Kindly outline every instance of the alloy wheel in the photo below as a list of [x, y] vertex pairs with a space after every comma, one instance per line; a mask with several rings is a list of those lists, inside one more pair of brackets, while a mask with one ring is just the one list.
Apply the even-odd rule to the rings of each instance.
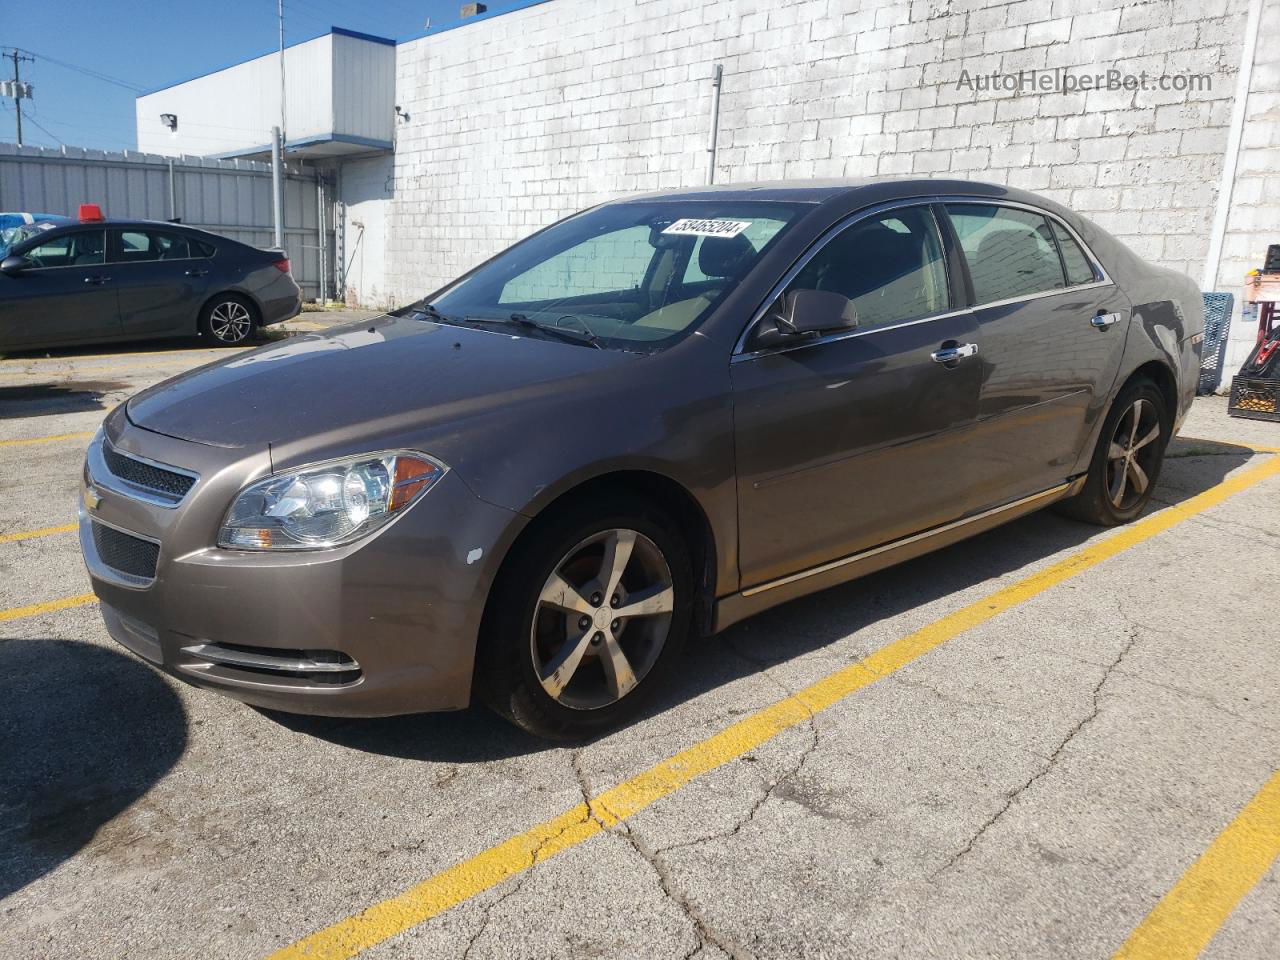
[[1107, 498], [1117, 511], [1129, 510], [1145, 496], [1150, 486], [1150, 478], [1159, 460], [1161, 445], [1157, 442], [1161, 435], [1161, 425], [1158, 411], [1152, 402], [1139, 397], [1118, 420], [1107, 453]]
[[210, 315], [210, 328], [215, 338], [224, 343], [238, 343], [247, 338], [252, 326], [252, 318], [248, 309], [241, 303], [229, 300], [216, 305]]
[[531, 632], [532, 663], [545, 693], [567, 708], [583, 710], [598, 709], [621, 700], [643, 680], [662, 652], [670, 630], [674, 605], [673, 579], [667, 561], [654, 541], [634, 530], [616, 528], [595, 533], [570, 550], [551, 571], [539, 595]]

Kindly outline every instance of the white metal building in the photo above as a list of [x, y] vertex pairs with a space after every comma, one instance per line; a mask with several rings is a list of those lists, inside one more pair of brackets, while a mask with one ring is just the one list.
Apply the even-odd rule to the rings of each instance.
[[[627, 192], [705, 183], [714, 66], [724, 70], [715, 176], [718, 181], [868, 175], [952, 176], [1002, 182], [1040, 192], [1085, 213], [1149, 259], [1190, 273], [1204, 288], [1239, 293], [1242, 277], [1280, 237], [1280, 47], [1258, 39], [1280, 35], [1280, 0], [866, 0], [528, 0], [509, 12], [486, 15], [394, 45], [340, 31], [318, 41], [312, 68], [304, 68], [303, 45], [288, 50], [289, 120], [290, 159], [306, 157], [313, 136], [335, 148], [344, 134], [386, 142], [363, 159], [325, 158], [347, 210], [340, 223], [344, 249], [338, 264], [350, 297], [369, 304], [407, 302], [540, 226], [583, 206]], [[251, 114], [260, 132], [279, 100], [273, 55], [139, 99], [140, 148], [160, 152], [231, 153], [215, 126]], [[394, 61], [394, 80], [361, 88], [366, 113], [395, 128], [359, 134], [327, 111], [346, 82], [332, 51], [343, 41], [363, 41]], [[1020, 73], [1179, 77], [1182, 85], [1089, 89], [982, 89], [961, 78]], [[1253, 336], [1238, 303], [1228, 368], [1238, 365]], [[178, 132], [156, 129], [160, 112], [178, 113]]]

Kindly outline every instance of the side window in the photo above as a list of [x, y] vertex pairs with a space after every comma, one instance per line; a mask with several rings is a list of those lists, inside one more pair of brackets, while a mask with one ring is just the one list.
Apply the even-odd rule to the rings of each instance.
[[24, 255], [38, 268], [100, 264], [104, 262], [105, 231], [90, 230], [63, 234], [44, 243], [28, 249]]
[[1093, 266], [1079, 245], [1065, 228], [1055, 220], [1049, 220], [1062, 254], [1068, 285], [1074, 285], [1090, 283], [1097, 279]]
[[1063, 288], [1065, 284], [1063, 270], [1046, 218], [1039, 214], [1014, 208], [980, 204], [948, 204], [947, 210], [968, 263], [978, 305]]
[[214, 256], [216, 249], [212, 244], [193, 238], [189, 240], [190, 255], [194, 258], [210, 258]]
[[947, 311], [950, 303], [942, 248], [932, 216], [926, 206], [899, 209], [856, 222], [826, 244], [803, 268], [787, 289], [810, 289], [838, 293], [852, 300], [856, 306], [860, 330], [903, 322]]
[[186, 259], [190, 256], [187, 238], [177, 234], [151, 231], [123, 230], [118, 232], [121, 262], [134, 262], [179, 259]]
[[650, 228], [646, 225], [637, 225], [593, 237], [545, 260], [506, 282], [498, 301], [501, 305], [633, 290], [638, 288], [655, 253], [649, 242]]

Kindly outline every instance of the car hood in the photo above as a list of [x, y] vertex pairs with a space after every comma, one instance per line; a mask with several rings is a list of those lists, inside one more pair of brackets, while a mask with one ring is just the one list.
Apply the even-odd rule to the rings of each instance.
[[291, 339], [205, 365], [149, 388], [127, 401], [127, 415], [135, 425], [164, 435], [215, 446], [261, 448], [286, 446], [290, 451], [344, 444], [353, 435], [363, 439], [416, 431], [441, 423], [457, 424], [500, 406], [513, 409], [553, 392], [563, 392], [576, 377], [589, 377], [639, 359], [639, 355], [511, 334], [501, 327], [481, 330], [389, 315]]

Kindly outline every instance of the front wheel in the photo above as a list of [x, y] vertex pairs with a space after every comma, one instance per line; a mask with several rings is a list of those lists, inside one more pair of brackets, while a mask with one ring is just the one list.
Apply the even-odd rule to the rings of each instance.
[[614, 727], [634, 717], [668, 676], [678, 659], [690, 622], [692, 577], [688, 551], [674, 524], [658, 512], [601, 509], [588, 503], [549, 518], [513, 551], [494, 588], [482, 632], [479, 667], [479, 692], [495, 710], [532, 734], [557, 739], [581, 739]]
[[255, 310], [251, 303], [236, 295], [226, 294], [214, 298], [203, 308], [200, 319], [200, 332], [220, 346], [239, 346], [249, 341], [256, 325]]
[[1138, 380], [1126, 386], [1117, 397], [1104, 423], [1085, 484], [1079, 494], [1059, 504], [1062, 513], [1103, 526], [1113, 526], [1130, 522], [1139, 516], [1149, 503], [1161, 469], [1171, 430], [1171, 422], [1163, 394], [1155, 384], [1147, 380]]

